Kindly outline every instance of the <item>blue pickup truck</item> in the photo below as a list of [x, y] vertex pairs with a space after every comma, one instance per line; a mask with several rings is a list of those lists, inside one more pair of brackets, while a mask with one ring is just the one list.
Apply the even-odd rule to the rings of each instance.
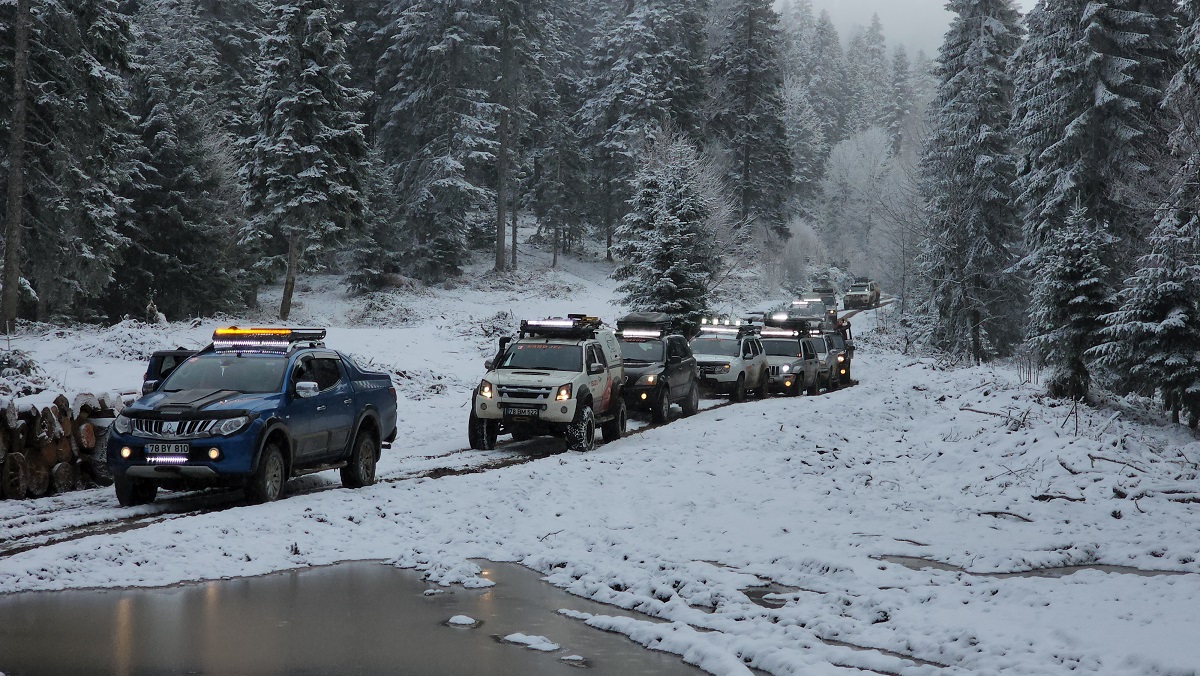
[[397, 419], [396, 393], [388, 374], [363, 370], [351, 358], [324, 346], [325, 329], [241, 329], [233, 327], [215, 331], [212, 344], [182, 362], [161, 382], [147, 383], [149, 392], [126, 409], [111, 423], [106, 454], [120, 505], [129, 506], [153, 502], [159, 488], [188, 490], [219, 486], [242, 486], [251, 503], [271, 502], [281, 496], [287, 478], [337, 468], [346, 488], [372, 485], [382, 445], [395, 439]]

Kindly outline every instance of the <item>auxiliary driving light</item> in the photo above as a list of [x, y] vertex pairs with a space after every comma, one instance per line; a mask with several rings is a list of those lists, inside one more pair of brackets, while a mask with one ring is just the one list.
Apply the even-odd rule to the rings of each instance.
[[784, 382], [785, 387], [791, 387], [792, 384], [791, 381], [785, 381], [785, 384]]
[[120, 454], [123, 459], [127, 459], [131, 457], [132, 453], [132, 449], [127, 446], [120, 448]]
[[221, 454], [219, 449], [215, 447], [208, 449], [207, 454], [210, 460], [218, 460]]
[[648, 396], [646, 393], [642, 393], [640, 396], [640, 397], [642, 400], [646, 400]]

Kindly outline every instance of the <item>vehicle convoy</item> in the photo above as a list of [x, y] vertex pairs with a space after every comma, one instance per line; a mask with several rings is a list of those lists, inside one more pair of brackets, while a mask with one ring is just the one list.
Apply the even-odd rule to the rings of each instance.
[[713, 392], [728, 393], [733, 401], [744, 401], [748, 390], [753, 390], [758, 398], [766, 398], [770, 387], [770, 374], [769, 365], [759, 337], [759, 327], [738, 320], [704, 319], [700, 328], [700, 332], [690, 343], [690, 347], [698, 362], [702, 388]]
[[396, 393], [388, 374], [364, 370], [346, 355], [324, 347], [325, 329], [289, 328], [241, 329], [233, 327], [215, 330], [212, 343], [174, 368], [151, 392], [124, 409], [110, 426], [106, 452], [120, 505], [129, 506], [153, 502], [159, 488], [187, 490], [219, 486], [244, 487], [249, 502], [262, 503], [279, 499], [288, 478], [329, 469], [338, 469], [345, 487], [372, 485], [383, 443], [396, 439], [397, 410]]
[[594, 448], [596, 427], [600, 425], [605, 442], [616, 440], [624, 434], [627, 422], [627, 410], [624, 394], [625, 373], [621, 347], [613, 331], [597, 318], [583, 315], [570, 315], [566, 318], [521, 321], [518, 339], [500, 338], [498, 355], [484, 364], [488, 371], [474, 392], [468, 426], [469, 441], [472, 449], [487, 450], [495, 448], [499, 434], [508, 433], [519, 441], [543, 434], [564, 437], [569, 451], [588, 451]]
[[825, 306], [825, 312], [827, 320], [832, 321], [837, 321], [838, 304], [835, 290], [831, 287], [816, 287], [810, 292], [802, 294], [800, 300], [807, 302], [819, 302]]
[[649, 410], [655, 422], [662, 423], [669, 421], [671, 403], [679, 403], [685, 416], [693, 415], [699, 408], [700, 390], [698, 365], [685, 337], [672, 332], [672, 319], [664, 313], [631, 313], [617, 321], [617, 336], [624, 359], [625, 378], [624, 395], [628, 408], [636, 410]]
[[855, 280], [850, 289], [843, 297], [844, 309], [868, 309], [878, 307], [881, 299], [881, 291], [879, 283], [868, 278], [859, 277]]
[[814, 341], [808, 334], [807, 322], [775, 322], [768, 319], [768, 325], [761, 330], [761, 342], [766, 353], [771, 375], [771, 390], [794, 396], [804, 392], [813, 395], [818, 394], [821, 385], [820, 370], [821, 366]]

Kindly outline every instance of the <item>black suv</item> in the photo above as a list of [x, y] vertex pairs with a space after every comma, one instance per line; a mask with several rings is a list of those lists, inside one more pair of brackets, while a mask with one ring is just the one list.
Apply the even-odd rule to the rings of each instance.
[[698, 368], [697, 363], [684, 336], [672, 333], [672, 320], [667, 314], [641, 312], [628, 315], [617, 322], [618, 328], [617, 337], [620, 344], [625, 364], [625, 379], [624, 395], [628, 408], [650, 411], [655, 422], [661, 423], [669, 421], [671, 403], [679, 403], [685, 416], [693, 415], [698, 409], [700, 396]]

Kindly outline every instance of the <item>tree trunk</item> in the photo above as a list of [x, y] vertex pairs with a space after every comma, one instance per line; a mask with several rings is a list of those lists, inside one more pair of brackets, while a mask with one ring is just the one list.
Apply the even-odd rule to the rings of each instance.
[[510, 266], [514, 271], [517, 267], [517, 228], [518, 224], [517, 191], [515, 188], [512, 192], [513, 202], [511, 206], [511, 259]]
[[17, 0], [14, 33], [13, 99], [8, 156], [9, 167], [2, 298], [0, 298], [0, 312], [3, 316], [3, 332], [9, 333], [17, 317], [21, 275], [21, 250], [24, 185], [24, 158], [27, 130], [27, 82], [29, 59], [30, 0]]
[[299, 235], [292, 235], [289, 240], [286, 274], [280, 311], [280, 317], [281, 321], [287, 321], [290, 314], [297, 270], [299, 262], [300, 246]]
[[561, 226], [557, 224], [554, 227], [554, 236], [552, 262], [552, 268], [557, 268], [560, 240]]
[[499, 96], [501, 108], [498, 125], [499, 151], [497, 166], [495, 271], [500, 272], [505, 269], [505, 229], [506, 223], [505, 212], [507, 195], [509, 139], [509, 119], [511, 98], [508, 91], [511, 86], [511, 41], [508, 17], [504, 16], [501, 21], [500, 40], [500, 73]]
[[613, 261], [612, 249], [613, 245], [613, 192], [610, 178], [605, 178], [605, 187], [604, 224], [606, 238], [606, 260]]

